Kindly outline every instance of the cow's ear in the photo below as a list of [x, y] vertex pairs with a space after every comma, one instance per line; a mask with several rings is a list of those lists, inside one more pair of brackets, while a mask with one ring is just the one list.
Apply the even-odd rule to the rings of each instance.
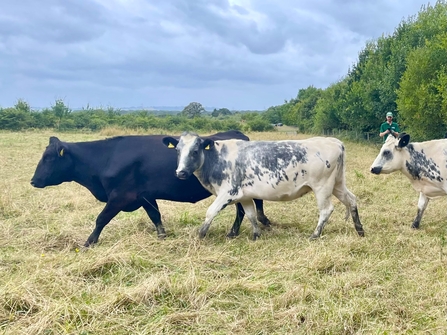
[[202, 144], [202, 148], [205, 150], [209, 150], [213, 148], [214, 146], [214, 141], [211, 139], [205, 139]]
[[172, 137], [164, 137], [162, 140], [163, 143], [169, 148], [175, 148], [177, 146], [178, 142], [178, 140]]
[[405, 147], [410, 141], [410, 135], [405, 133], [400, 133], [398, 137], [398, 147], [401, 148]]
[[49, 139], [49, 143], [50, 145], [53, 144], [59, 144], [61, 142], [57, 137], [53, 136], [52, 135]]
[[63, 157], [65, 153], [66, 155], [67, 150], [66, 145], [56, 137], [52, 136], [49, 140], [49, 144], [55, 146], [57, 152], [59, 157]]

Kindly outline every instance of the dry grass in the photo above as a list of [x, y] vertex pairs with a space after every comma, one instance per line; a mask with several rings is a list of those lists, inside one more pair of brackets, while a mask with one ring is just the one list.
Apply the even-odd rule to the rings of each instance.
[[[351, 221], [344, 222], [345, 208], [334, 198], [335, 210], [320, 240], [308, 241], [318, 217], [314, 196], [310, 195], [289, 203], [265, 203], [266, 214], [276, 223], [271, 231], [264, 231], [260, 240], [252, 242], [250, 225], [245, 220], [239, 238], [227, 241], [225, 234], [232, 222], [234, 211], [228, 208], [217, 217], [204, 241], [195, 237], [211, 198], [194, 205], [160, 201], [160, 208], [168, 233], [167, 240], [159, 241], [143, 210], [119, 214], [105, 229], [97, 246], [87, 250], [80, 247], [92, 230], [95, 218], [103, 207], [87, 190], [76, 184], [69, 183], [40, 190], [32, 188], [29, 181], [52, 132], [5, 133], [0, 131], [0, 329], [3, 334], [314, 334], [405, 334], [410, 333], [445, 334], [447, 327], [447, 256], [445, 199], [430, 202], [419, 231], [409, 228], [415, 214], [418, 196], [403, 175], [375, 176], [369, 173], [369, 167], [378, 151], [378, 147], [346, 142], [348, 156], [347, 171], [348, 186], [358, 197], [359, 213], [366, 232], [366, 238], [358, 238]], [[100, 134], [58, 134], [61, 139], [71, 141], [91, 140], [119, 134], [120, 130], [110, 129]], [[301, 137], [284, 133], [249, 134], [252, 139], [280, 139]]]

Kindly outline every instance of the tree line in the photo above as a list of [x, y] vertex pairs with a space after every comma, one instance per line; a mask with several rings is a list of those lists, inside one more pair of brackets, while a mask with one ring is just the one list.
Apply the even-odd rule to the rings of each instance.
[[411, 134], [412, 138], [419, 140], [425, 140], [444, 137], [447, 128], [447, 1], [437, 1], [435, 5], [422, 6], [418, 14], [401, 21], [393, 33], [369, 42], [359, 54], [358, 60], [341, 80], [332, 84], [325, 89], [321, 89], [310, 86], [299, 90], [297, 96], [281, 105], [270, 107], [266, 112], [266, 118], [273, 123], [281, 122], [296, 126], [303, 132], [321, 133], [333, 129], [354, 130], [362, 132], [379, 132], [380, 124], [385, 121], [386, 112], [392, 112], [403, 131]]
[[164, 115], [159, 115], [147, 110], [143, 110], [128, 112], [110, 107], [106, 108], [94, 108], [88, 107], [73, 112], [62, 100], [56, 100], [52, 107], [34, 111], [26, 101], [19, 99], [13, 107], [0, 108], [0, 129], [16, 131], [27, 129], [46, 129], [51, 128], [66, 131], [86, 130], [97, 131], [107, 127], [118, 127], [130, 129], [149, 129], [154, 128], [169, 131], [183, 131], [190, 130], [206, 132], [231, 130], [232, 129], [244, 131], [266, 131], [275, 129], [259, 112], [232, 112], [225, 108], [216, 109], [209, 114], [200, 103], [193, 102], [184, 108], [182, 112], [175, 114], [168, 113]]

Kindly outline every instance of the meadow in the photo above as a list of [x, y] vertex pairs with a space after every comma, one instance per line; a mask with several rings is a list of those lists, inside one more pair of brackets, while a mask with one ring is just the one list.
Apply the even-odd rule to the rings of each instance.
[[[240, 237], [230, 240], [225, 237], [233, 221], [235, 212], [232, 205], [220, 213], [203, 240], [198, 239], [197, 232], [214, 197], [195, 204], [159, 201], [160, 211], [168, 234], [165, 240], [157, 239], [154, 227], [142, 209], [129, 213], [120, 213], [104, 230], [97, 245], [88, 249], [81, 247], [93, 228], [96, 217], [104, 206], [79, 184], [69, 183], [37, 190], [28, 183], [51, 135], [65, 141], [80, 141], [100, 139], [119, 134], [118, 130], [109, 129], [100, 133], [57, 133], [49, 131], [0, 132], [0, 334], [11, 334], [312, 334], [445, 334], [447, 330], [447, 263], [446, 208], [445, 197], [431, 201], [423, 217], [420, 231], [409, 228], [417, 210], [418, 194], [401, 173], [377, 176], [370, 173], [369, 168], [381, 147], [374, 144], [347, 142], [347, 186], [357, 197], [359, 212], [366, 236], [360, 239], [351, 220], [345, 221], [345, 207], [333, 196], [335, 209], [319, 240], [310, 241], [309, 237], [317, 223], [318, 213], [314, 195], [310, 194], [291, 202], [265, 202], [265, 213], [274, 222], [271, 231], [264, 230], [259, 241], [251, 241], [251, 226], [246, 218], [242, 224]], [[304, 135], [282, 132], [246, 134], [253, 140], [303, 139]]]

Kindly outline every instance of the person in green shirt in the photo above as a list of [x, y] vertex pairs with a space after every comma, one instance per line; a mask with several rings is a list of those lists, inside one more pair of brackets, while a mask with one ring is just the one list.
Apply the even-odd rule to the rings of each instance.
[[393, 113], [389, 112], [386, 115], [386, 122], [382, 123], [380, 127], [380, 131], [379, 136], [384, 138], [384, 142], [385, 142], [389, 134], [394, 135], [392, 136], [397, 137], [400, 131], [400, 129], [397, 123], [393, 121]]

